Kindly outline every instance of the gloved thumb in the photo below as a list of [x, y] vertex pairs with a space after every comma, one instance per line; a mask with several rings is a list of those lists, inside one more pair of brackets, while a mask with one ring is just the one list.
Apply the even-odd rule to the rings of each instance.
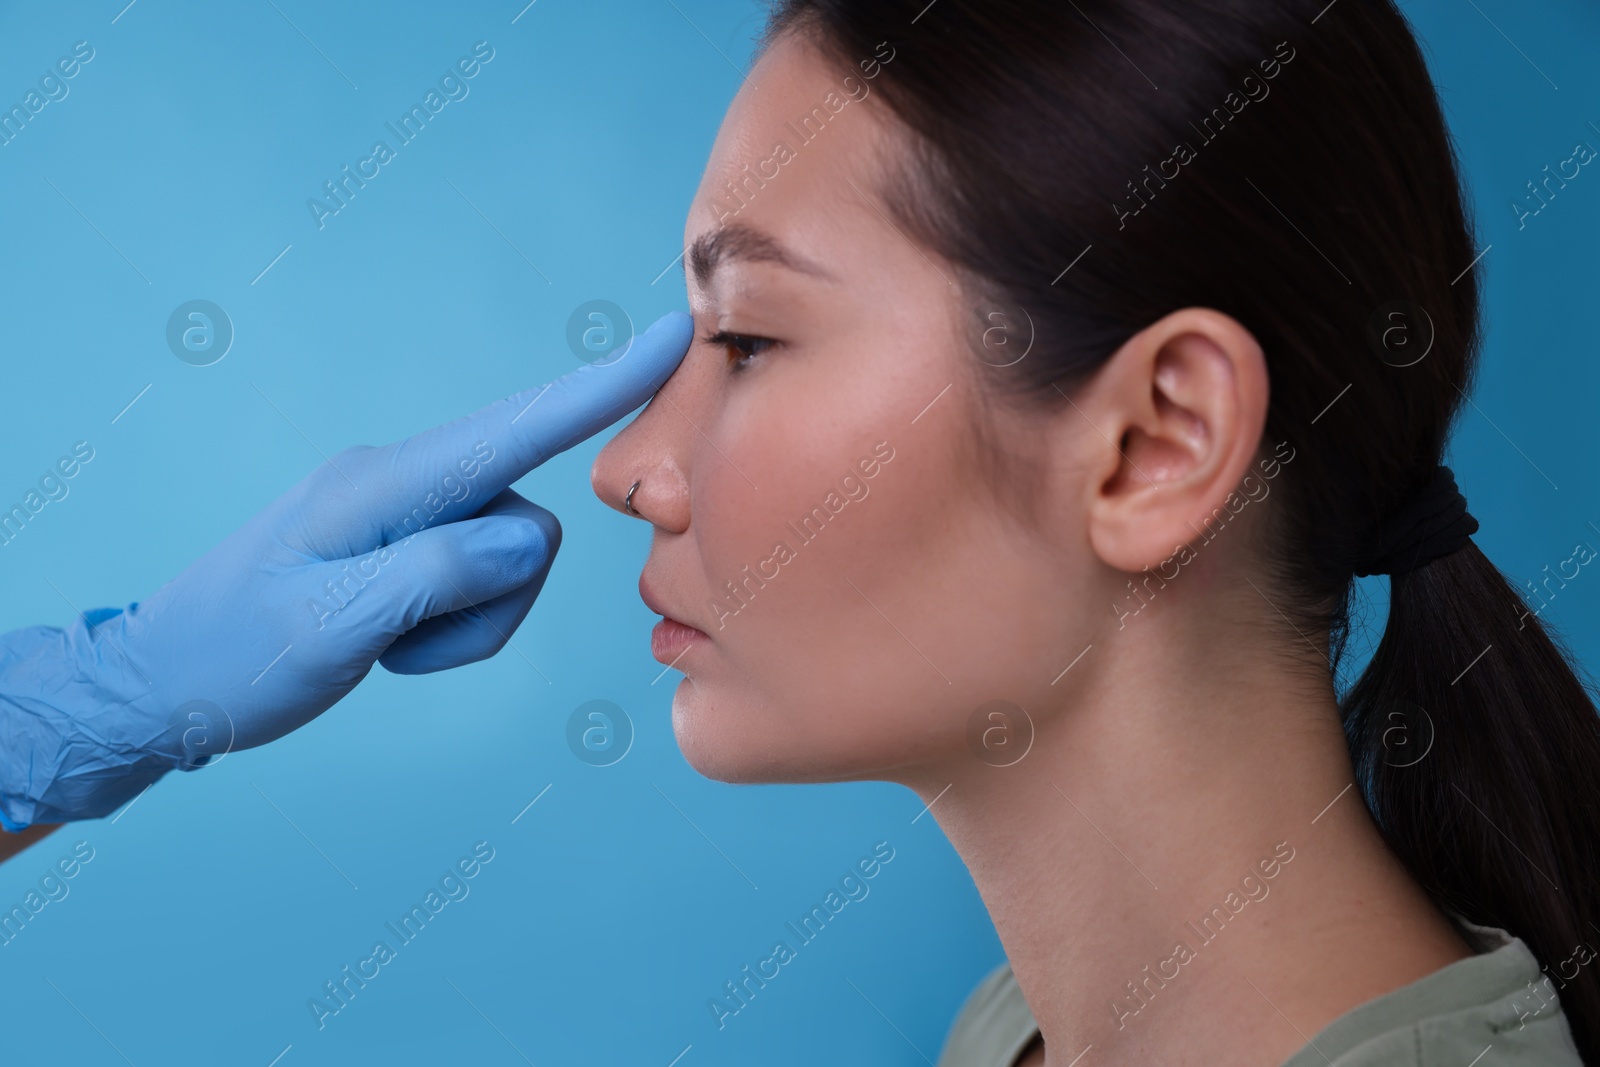
[[[548, 562], [528, 582], [504, 594], [476, 605], [428, 618], [398, 638], [378, 660], [387, 670], [399, 674], [420, 674], [443, 670], [488, 658], [500, 652], [523, 621], [543, 586], [549, 570]], [[507, 488], [478, 514], [517, 515], [540, 525], [549, 538], [551, 559], [560, 542], [561, 530], [554, 514]]]
[[428, 528], [358, 559], [326, 563], [321, 568], [320, 602], [325, 613], [318, 621], [320, 626], [340, 630], [379, 652], [426, 620], [492, 601], [546, 575], [561, 537], [553, 515], [543, 511], [545, 519], [512, 514], [489, 514]]

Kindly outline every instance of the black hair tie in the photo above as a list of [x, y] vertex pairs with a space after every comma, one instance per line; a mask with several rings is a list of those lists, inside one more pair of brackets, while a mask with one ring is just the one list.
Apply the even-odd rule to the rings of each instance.
[[1355, 568], [1357, 577], [1380, 574], [1398, 575], [1418, 568], [1464, 547], [1479, 528], [1477, 520], [1468, 513], [1466, 499], [1460, 492], [1449, 468], [1439, 464], [1428, 481], [1399, 511], [1378, 525], [1368, 541], [1366, 560]]

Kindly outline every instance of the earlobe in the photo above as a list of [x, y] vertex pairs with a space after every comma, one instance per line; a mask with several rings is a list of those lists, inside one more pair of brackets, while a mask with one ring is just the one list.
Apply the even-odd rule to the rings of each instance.
[[1090, 540], [1103, 562], [1132, 573], [1167, 558], [1175, 547], [1199, 538], [1205, 519], [1225, 502], [1252, 464], [1265, 423], [1268, 390], [1264, 356], [1254, 336], [1233, 318], [1208, 309], [1186, 309], [1170, 314], [1127, 341], [1102, 370], [1096, 384], [1097, 423], [1116, 446], [1097, 467], [1110, 473], [1090, 488]]

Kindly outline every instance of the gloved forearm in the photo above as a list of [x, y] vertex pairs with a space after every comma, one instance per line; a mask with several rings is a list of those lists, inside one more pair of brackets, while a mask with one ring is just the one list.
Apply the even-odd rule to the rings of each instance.
[[173, 730], [148, 699], [152, 694], [112, 644], [122, 613], [102, 609], [63, 628], [35, 626], [0, 635], [0, 823], [12, 833], [38, 822], [56, 822], [107, 815], [168, 771], [184, 764], [182, 730]]

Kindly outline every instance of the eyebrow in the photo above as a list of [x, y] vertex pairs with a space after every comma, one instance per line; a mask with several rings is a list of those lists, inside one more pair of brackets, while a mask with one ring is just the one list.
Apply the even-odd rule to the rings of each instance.
[[718, 268], [725, 262], [737, 260], [774, 263], [792, 270], [831, 280], [836, 280], [832, 274], [810, 260], [790, 250], [775, 238], [744, 223], [731, 223], [698, 236], [686, 252], [685, 261], [690, 264], [696, 281], [703, 287], [707, 285]]

